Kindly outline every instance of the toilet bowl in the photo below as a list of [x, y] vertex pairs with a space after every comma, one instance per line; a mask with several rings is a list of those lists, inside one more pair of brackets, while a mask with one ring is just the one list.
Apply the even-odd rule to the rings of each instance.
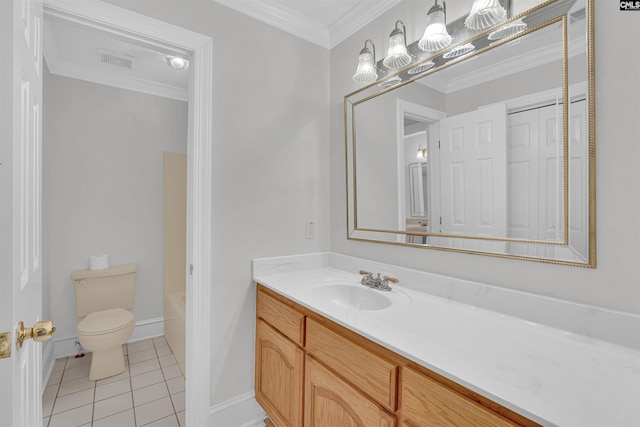
[[78, 323], [76, 331], [79, 343], [84, 348], [93, 353], [91, 363], [89, 379], [93, 381], [122, 373], [126, 370], [123, 348], [123, 344], [131, 337], [135, 324], [135, 316], [128, 310], [133, 307], [135, 290], [136, 264], [131, 264], [120, 266], [111, 267], [101, 270], [78, 270], [73, 272], [71, 276], [74, 283], [76, 302], [76, 310], [78, 317], [85, 317]]
[[126, 370], [122, 345], [131, 337], [135, 324], [135, 316], [130, 312], [121, 308], [115, 308], [91, 313], [80, 322], [77, 327], [77, 337], [82, 347], [92, 352], [92, 359], [89, 377], [91, 381], [119, 374]]

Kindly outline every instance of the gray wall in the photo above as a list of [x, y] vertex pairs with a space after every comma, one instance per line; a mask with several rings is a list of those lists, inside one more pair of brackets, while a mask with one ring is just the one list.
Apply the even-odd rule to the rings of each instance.
[[640, 179], [640, 147], [638, 143], [640, 108], [637, 96], [631, 96], [630, 91], [636, 93], [636, 78], [640, 73], [640, 56], [624, 55], [620, 41], [640, 38], [640, 28], [636, 24], [634, 14], [619, 11], [617, 3], [597, 2], [595, 17], [596, 119], [598, 269], [587, 269], [422, 249], [415, 249], [347, 240], [344, 218], [345, 202], [342, 97], [359, 87], [351, 79], [363, 41], [370, 37], [377, 46], [385, 46], [388, 34], [396, 19], [402, 19], [407, 25], [410, 41], [420, 36], [409, 30], [414, 17], [424, 12], [424, 6], [412, 1], [404, 1], [391, 9], [338, 46], [331, 50], [331, 220], [332, 251], [452, 276], [484, 282], [495, 285], [633, 313], [640, 313], [640, 275], [637, 266], [640, 249]]
[[[252, 283], [251, 260], [256, 258], [325, 251], [329, 249], [329, 162], [329, 114], [329, 52], [324, 49], [209, 0], [108, 0], [114, 4], [212, 37], [214, 54], [213, 85], [213, 241], [212, 326], [212, 375], [211, 382], [212, 404], [218, 404], [251, 391], [253, 386], [253, 359], [255, 316], [255, 290]], [[305, 220], [317, 219], [317, 237], [311, 241], [304, 238]]]
[[74, 293], [70, 275], [73, 270], [89, 268], [89, 255], [108, 254], [112, 265], [135, 263], [138, 267], [134, 312], [137, 321], [163, 317], [162, 242], [162, 151], [186, 152], [187, 138], [187, 103], [179, 101], [53, 75], [45, 71], [43, 95], [43, 243], [44, 265], [45, 301], [50, 300], [50, 315], [56, 322], [56, 339], [75, 337], [76, 318]]

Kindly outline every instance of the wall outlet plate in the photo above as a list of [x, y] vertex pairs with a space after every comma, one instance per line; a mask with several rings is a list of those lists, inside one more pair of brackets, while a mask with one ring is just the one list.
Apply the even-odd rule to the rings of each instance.
[[305, 238], [308, 239], [315, 239], [316, 233], [316, 223], [314, 220], [310, 220], [305, 222]]

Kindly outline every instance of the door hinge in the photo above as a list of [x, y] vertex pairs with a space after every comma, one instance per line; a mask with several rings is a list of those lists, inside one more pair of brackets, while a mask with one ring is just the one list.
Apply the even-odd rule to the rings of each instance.
[[190, 264], [189, 267], [189, 273], [192, 277], [193, 273], [193, 268], [194, 270], [193, 264]]
[[439, 222], [441, 226], [442, 224], [442, 218], [440, 215]]
[[438, 149], [442, 148], [441, 147], [441, 142], [439, 139], [438, 144]]
[[4, 333], [0, 333], [0, 359], [7, 358], [11, 356], [11, 333], [9, 332], [2, 332]]

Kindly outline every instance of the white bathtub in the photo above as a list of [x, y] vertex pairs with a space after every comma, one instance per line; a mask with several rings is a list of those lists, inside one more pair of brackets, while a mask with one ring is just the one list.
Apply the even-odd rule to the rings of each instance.
[[165, 338], [183, 374], [185, 373], [185, 338], [186, 324], [185, 320], [186, 298], [185, 292], [175, 292], [169, 294], [165, 297], [164, 322]]

